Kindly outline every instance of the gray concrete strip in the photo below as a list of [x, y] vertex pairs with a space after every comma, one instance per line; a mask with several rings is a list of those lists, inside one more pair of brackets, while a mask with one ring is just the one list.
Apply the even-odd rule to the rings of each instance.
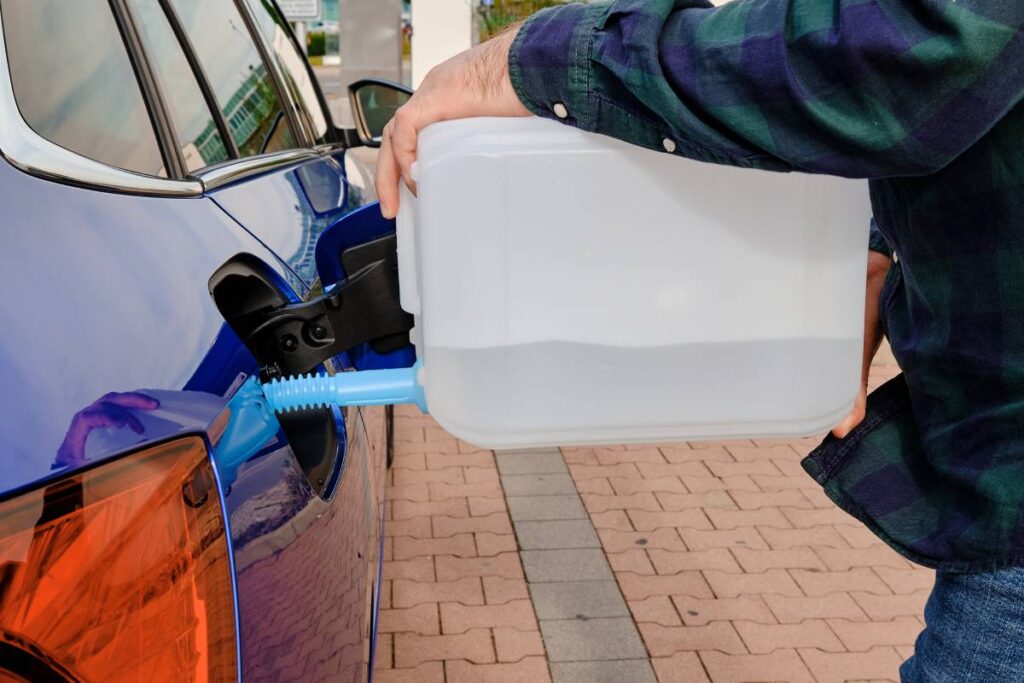
[[601, 548], [600, 540], [591, 523], [588, 519], [572, 520], [523, 521], [515, 522], [515, 530], [521, 550], [588, 548]]
[[506, 500], [512, 520], [517, 521], [562, 520], [569, 519], [588, 519], [587, 513], [578, 495], [559, 495], [555, 496], [509, 496]]
[[540, 550], [524, 550], [520, 553], [528, 583], [614, 580], [614, 576], [605, 557], [603, 550], [595, 548], [580, 548], [576, 549]]
[[525, 575], [547, 653], [553, 683], [655, 683], [656, 679], [641, 637], [609, 565], [598, 536], [579, 496], [561, 452], [556, 449], [495, 452], [499, 475], [515, 530]]
[[631, 617], [630, 611], [615, 581], [572, 581], [528, 584], [538, 619], [542, 620], [617, 617]]
[[574, 482], [568, 473], [532, 473], [530, 474], [502, 475], [501, 480], [507, 496], [530, 495], [576, 495], [577, 493]]
[[634, 623], [631, 618], [601, 618], [590, 620], [541, 620], [540, 626], [550, 662], [616, 660], [646, 658], [647, 652]]
[[500, 475], [559, 473], [567, 473], [568, 469], [560, 452], [556, 449], [545, 449], [541, 450], [521, 451], [496, 451], [496, 461]]
[[554, 662], [550, 664], [552, 683], [657, 683], [656, 677], [649, 661], [645, 659], [612, 660], [606, 661]]

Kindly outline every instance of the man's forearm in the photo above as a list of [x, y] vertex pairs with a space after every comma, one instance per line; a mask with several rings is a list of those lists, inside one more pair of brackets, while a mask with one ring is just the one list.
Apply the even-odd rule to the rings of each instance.
[[[935, 2], [916, 0], [780, 0], [776, 2], [737, 0], [715, 9], [700, 0], [618, 0], [548, 9], [530, 19], [512, 46], [509, 70], [517, 94], [532, 112], [642, 145], [709, 161], [782, 170], [796, 169], [858, 177], [928, 174], [944, 166], [980, 137], [1024, 95], [1024, 5], [1016, 0], [966, 0]], [[554, 113], [556, 102], [565, 106], [565, 118]]]

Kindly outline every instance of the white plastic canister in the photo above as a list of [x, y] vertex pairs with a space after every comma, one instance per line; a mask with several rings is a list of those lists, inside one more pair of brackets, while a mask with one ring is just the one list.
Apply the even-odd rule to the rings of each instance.
[[403, 193], [398, 234], [402, 305], [416, 317], [415, 339], [430, 413], [449, 431], [470, 442], [491, 448], [548, 445], [810, 434], [831, 427], [849, 411], [859, 386], [870, 207], [866, 183], [808, 174], [784, 174], [712, 165], [643, 149], [538, 118], [461, 120], [432, 125], [420, 134], [417, 169], [418, 199]]

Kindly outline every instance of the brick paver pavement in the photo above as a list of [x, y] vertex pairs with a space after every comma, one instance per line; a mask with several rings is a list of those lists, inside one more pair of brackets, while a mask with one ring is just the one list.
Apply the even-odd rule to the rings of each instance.
[[[561, 453], [660, 682], [898, 680], [898, 665], [911, 651], [934, 574], [903, 559], [829, 501], [798, 464], [818, 439], [564, 448]], [[531, 510], [556, 510], [571, 503], [563, 475], [535, 476], [538, 498], [530, 499], [530, 475], [499, 476], [494, 455], [452, 438], [427, 417], [405, 408], [398, 410], [395, 463], [392, 467], [377, 681], [506, 681], [593, 680], [591, 663], [550, 665], [523, 567], [523, 553], [518, 547], [506, 499], [536, 501]], [[875, 385], [898, 372], [885, 352], [871, 375]], [[554, 531], [585, 540], [587, 531], [568, 521]], [[517, 521], [520, 540], [529, 546], [534, 527]]]

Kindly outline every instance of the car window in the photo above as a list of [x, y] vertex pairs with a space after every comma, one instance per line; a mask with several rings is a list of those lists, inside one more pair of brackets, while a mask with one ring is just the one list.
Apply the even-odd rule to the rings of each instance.
[[214, 119], [184, 52], [167, 19], [158, 0], [129, 0], [129, 4], [152, 68], [159, 82], [166, 107], [169, 111], [187, 170], [192, 171], [227, 160], [229, 155]]
[[206, 1], [200, 0], [172, 0], [172, 4], [214, 93], [229, 130], [241, 155], [245, 156], [296, 148], [296, 139], [272, 79], [235, 4], [229, 0]]
[[118, 27], [107, 0], [2, 0], [3, 26], [12, 83], [18, 107], [26, 123], [40, 135], [69, 150], [110, 165], [150, 175], [167, 176], [166, 168], [146, 105]]
[[249, 0], [258, 25], [265, 38], [271, 45], [276, 58], [295, 98], [299, 101], [305, 119], [317, 144], [326, 142], [328, 130], [328, 119], [317, 96], [310, 72], [306, 65], [305, 57], [300, 53], [291, 39], [286, 23], [270, 0]]

